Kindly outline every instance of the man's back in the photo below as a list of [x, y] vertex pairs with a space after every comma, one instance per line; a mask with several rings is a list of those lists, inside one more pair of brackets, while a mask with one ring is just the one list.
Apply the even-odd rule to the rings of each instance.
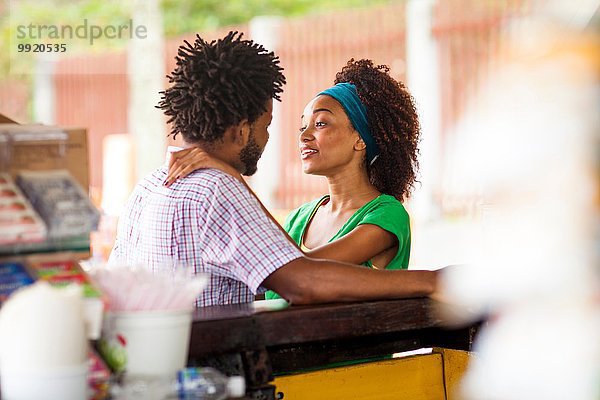
[[183, 264], [195, 273], [206, 272], [211, 275], [210, 284], [197, 301], [198, 306], [235, 303], [252, 301], [263, 280], [275, 270], [301, 255], [264, 213], [256, 200], [241, 183], [229, 175], [213, 169], [199, 170], [168, 188], [162, 184], [167, 175], [167, 167], [161, 167], [138, 183], [126, 206], [120, 221], [116, 242], [109, 262], [130, 265], [138, 265], [154, 269], [163, 265]]

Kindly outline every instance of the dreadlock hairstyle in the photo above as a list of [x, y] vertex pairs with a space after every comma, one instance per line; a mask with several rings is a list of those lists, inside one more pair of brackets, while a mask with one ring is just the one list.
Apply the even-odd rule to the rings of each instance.
[[259, 44], [249, 40], [242, 40], [242, 33], [231, 32], [224, 38], [208, 43], [197, 35], [193, 45], [186, 41], [178, 50], [175, 70], [167, 76], [170, 87], [161, 93], [161, 99], [157, 107], [163, 110], [169, 118], [168, 123], [172, 123], [171, 135], [175, 138], [179, 132], [188, 143], [195, 143], [199, 141], [212, 142], [221, 138], [227, 128], [246, 119], [252, 124], [265, 110], [267, 101], [272, 98], [280, 100], [279, 94], [283, 91], [282, 87], [285, 83], [285, 78], [279, 65], [279, 58]]
[[351, 83], [355, 85], [360, 99], [366, 108], [369, 127], [380, 151], [380, 156], [370, 165], [366, 165], [370, 181], [380, 192], [392, 195], [400, 201], [407, 199], [410, 195], [416, 181], [416, 174], [419, 166], [417, 157], [419, 153], [417, 146], [420, 138], [420, 126], [414, 100], [403, 83], [395, 80], [389, 74], [389, 67], [382, 65], [374, 66], [371, 60], [363, 59], [356, 61], [352, 58], [343, 69], [336, 74], [335, 84], [345, 82]]

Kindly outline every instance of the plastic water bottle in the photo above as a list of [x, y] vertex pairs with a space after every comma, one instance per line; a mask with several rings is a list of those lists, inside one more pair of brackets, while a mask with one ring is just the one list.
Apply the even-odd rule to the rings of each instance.
[[227, 377], [215, 369], [206, 367], [207, 368], [187, 368], [179, 371], [177, 375], [177, 381], [175, 387], [179, 398], [191, 399], [214, 400], [221, 400], [227, 397], [241, 397], [245, 395], [245, 382], [243, 377], [239, 376]]
[[241, 397], [245, 395], [245, 382], [243, 377], [238, 376], [228, 377], [213, 368], [187, 368], [180, 370], [174, 378], [126, 377], [124, 384], [113, 388], [112, 395], [114, 399], [123, 400], [133, 400], [137, 399], [154, 400], [178, 399], [185, 400], [222, 400], [228, 398]]

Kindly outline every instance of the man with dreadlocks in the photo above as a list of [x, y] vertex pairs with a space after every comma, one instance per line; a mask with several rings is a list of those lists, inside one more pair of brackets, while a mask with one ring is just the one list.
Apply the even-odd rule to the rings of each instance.
[[[197, 273], [210, 273], [210, 284], [197, 301], [197, 306], [250, 302], [256, 294], [270, 288], [295, 304], [420, 296], [433, 294], [438, 273], [430, 271], [393, 271], [369, 269], [350, 264], [306, 257], [275, 221], [270, 218], [248, 186], [244, 182], [218, 169], [200, 169], [166, 187], [168, 166], [161, 166], [137, 185], [120, 220], [117, 237], [110, 261], [128, 264], [142, 264], [152, 268], [164, 263], [186, 264]], [[176, 68], [169, 77], [170, 87], [163, 92], [159, 106], [170, 119], [173, 135], [182, 134], [186, 147], [198, 147], [222, 164], [222, 170], [233, 169], [237, 174], [252, 175], [268, 139], [273, 99], [278, 100], [285, 80], [277, 57], [252, 41], [243, 39], [241, 34], [230, 32], [225, 38], [208, 43], [198, 36], [193, 45], [187, 42], [179, 48]]]

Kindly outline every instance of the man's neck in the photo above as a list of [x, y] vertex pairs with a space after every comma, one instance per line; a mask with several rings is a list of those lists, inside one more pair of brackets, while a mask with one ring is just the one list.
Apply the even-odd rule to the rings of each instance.
[[191, 148], [195, 147], [199, 148], [206, 153], [211, 157], [217, 159], [231, 167], [233, 170], [238, 171], [238, 170], [235, 166], [235, 154], [230, 151], [226, 144], [218, 141], [212, 143], [208, 143], [200, 142], [192, 143], [184, 142], [183, 144], [184, 148]]
[[194, 147], [198, 147], [206, 151], [205, 148], [197, 143], [189, 143], [184, 141], [182, 147], [185, 149]]

